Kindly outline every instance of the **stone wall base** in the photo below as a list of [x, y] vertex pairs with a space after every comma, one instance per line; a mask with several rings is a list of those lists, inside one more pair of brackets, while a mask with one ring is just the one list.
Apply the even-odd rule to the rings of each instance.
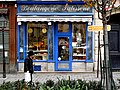
[[[93, 68], [94, 68], [93, 63], [85, 63], [85, 62], [72, 62], [72, 72], [93, 72], [94, 69]], [[38, 66], [40, 68], [40, 71], [35, 71], [35, 72], [41, 72], [42, 71], [42, 72], [47, 72], [48, 71], [48, 72], [54, 72], [55, 71], [55, 66], [54, 63], [47, 63], [47, 62], [34, 62], [34, 66]], [[23, 72], [24, 71], [24, 63], [18, 63], [18, 70], [19, 72]], [[40, 66], [40, 67], [39, 66]]]

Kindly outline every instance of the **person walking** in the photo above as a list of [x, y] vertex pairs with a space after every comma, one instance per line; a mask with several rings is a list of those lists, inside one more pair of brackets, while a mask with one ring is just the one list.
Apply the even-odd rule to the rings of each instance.
[[33, 51], [30, 51], [29, 50], [28, 55], [24, 62], [24, 71], [25, 73], [29, 72], [30, 74], [30, 83], [32, 83], [32, 79], [33, 69], [33, 61], [34, 55]]

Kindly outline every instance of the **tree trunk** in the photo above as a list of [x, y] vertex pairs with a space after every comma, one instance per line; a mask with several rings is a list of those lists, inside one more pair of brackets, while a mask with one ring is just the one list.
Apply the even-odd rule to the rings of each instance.
[[109, 51], [108, 38], [107, 24], [107, 21], [103, 21], [103, 28], [104, 38], [103, 36], [104, 42], [104, 62], [105, 68], [104, 66], [105, 70], [105, 76], [106, 88], [105, 86], [106, 89], [104, 90], [112, 90], [111, 83], [111, 78], [110, 74], [111, 76], [110, 71], [110, 67], [109, 62], [110, 64], [109, 59]]

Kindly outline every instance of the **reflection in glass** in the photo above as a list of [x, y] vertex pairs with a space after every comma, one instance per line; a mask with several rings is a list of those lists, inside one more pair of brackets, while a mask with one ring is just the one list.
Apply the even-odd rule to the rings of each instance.
[[69, 59], [69, 38], [67, 37], [59, 37], [58, 40], [58, 60], [61, 61], [68, 61]]
[[72, 23], [72, 40], [73, 54], [73, 60], [85, 60], [86, 58], [86, 23]]
[[78, 45], [85, 45], [86, 41], [86, 24], [84, 23], [73, 23], [72, 26], [72, 32], [73, 42], [77, 42]]

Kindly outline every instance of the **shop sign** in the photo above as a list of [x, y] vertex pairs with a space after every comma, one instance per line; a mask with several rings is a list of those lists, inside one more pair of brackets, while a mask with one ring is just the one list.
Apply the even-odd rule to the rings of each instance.
[[[91, 31], [102, 31], [103, 30], [103, 26], [88, 26], [88, 30]], [[111, 26], [109, 25], [107, 25], [107, 30], [110, 31], [111, 30]]]
[[90, 12], [88, 13], [92, 12], [92, 8], [90, 7], [86, 7], [83, 5], [68, 5], [68, 7], [65, 7], [65, 5], [20, 5], [20, 12], [17, 13], [45, 13], [46, 12], [51, 13], [55, 13], [68, 12], [79, 13], [88, 12], [86, 13]]

